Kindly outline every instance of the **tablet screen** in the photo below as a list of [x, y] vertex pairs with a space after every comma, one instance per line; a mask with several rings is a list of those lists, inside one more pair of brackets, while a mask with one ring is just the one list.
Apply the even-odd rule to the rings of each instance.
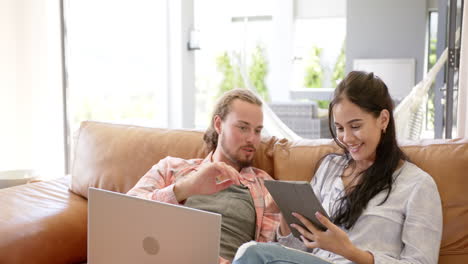
[[[266, 180], [265, 185], [280, 209], [286, 221], [289, 225], [293, 223], [306, 227], [296, 218], [292, 214], [293, 211], [302, 215], [315, 225], [319, 229], [323, 231], [328, 230], [325, 226], [319, 222], [315, 215], [317, 211], [329, 219], [329, 217], [323, 208], [320, 202], [315, 195], [309, 182], [301, 181], [276, 181]], [[300, 238], [300, 234], [295, 228], [290, 228], [294, 236]]]

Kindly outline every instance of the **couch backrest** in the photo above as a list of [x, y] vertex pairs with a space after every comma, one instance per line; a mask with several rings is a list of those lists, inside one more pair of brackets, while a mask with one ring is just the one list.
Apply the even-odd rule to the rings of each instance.
[[[416, 142], [403, 144], [403, 149], [410, 158], [412, 162], [431, 175], [434, 179], [438, 187], [442, 202], [443, 208], [443, 233], [440, 256], [449, 259], [446, 263], [468, 263], [468, 139], [441, 140], [424, 140]], [[465, 255], [464, 260], [460, 261], [453, 257], [459, 255]]]
[[[87, 121], [82, 123], [75, 139], [75, 149], [71, 172], [72, 176], [71, 191], [86, 198], [88, 194], [88, 187], [95, 187], [124, 193], [134, 186], [137, 182], [153, 165], [166, 156], [171, 156], [189, 159], [194, 158], [204, 158], [207, 154], [203, 140], [203, 132], [192, 130], [181, 130], [152, 128], [96, 122]], [[261, 168], [271, 175], [273, 175], [272, 149], [276, 142], [282, 142], [273, 137], [263, 140], [258, 151], [263, 155], [255, 155], [254, 166]]]
[[[93, 122], [83, 122], [77, 136], [72, 171], [72, 182], [70, 190], [86, 198], [88, 187], [96, 187], [124, 193], [128, 191], [153, 165], [166, 156], [186, 158], [203, 158], [207, 154], [204, 149], [203, 132], [197, 131], [150, 128]], [[458, 262], [457, 256], [462, 256], [464, 260], [468, 259], [468, 139], [455, 139], [453, 140], [427, 140], [403, 143], [402, 148], [409, 157], [411, 161], [430, 174], [437, 184], [443, 205], [444, 226], [440, 256], [447, 262]], [[284, 139], [264, 137], [254, 161], [254, 166], [264, 170], [276, 179], [287, 180], [302, 180], [307, 181], [311, 179], [317, 163], [325, 154], [340, 151], [332, 140], [301, 140], [292, 142]]]

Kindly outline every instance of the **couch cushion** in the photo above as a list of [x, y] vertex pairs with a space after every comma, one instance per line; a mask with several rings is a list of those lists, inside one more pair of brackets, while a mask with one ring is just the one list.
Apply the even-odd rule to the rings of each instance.
[[451, 140], [423, 140], [415, 142], [402, 143], [404, 152], [409, 156], [410, 160], [433, 177], [438, 187], [442, 202], [443, 210], [443, 230], [440, 256], [465, 255], [463, 263], [468, 261], [468, 198], [468, 190], [468, 139], [455, 139]]
[[[204, 132], [198, 131], [152, 128], [94, 122], [83, 122], [77, 136], [72, 171], [72, 178], [71, 191], [87, 198], [88, 187], [94, 187], [124, 193], [134, 186], [139, 179], [155, 164], [161, 159], [167, 156], [179, 157], [188, 159], [195, 158], [204, 158], [207, 154], [202, 138]], [[254, 161], [254, 166], [262, 168], [269, 174], [273, 174], [272, 155], [272, 148], [278, 140], [273, 137], [262, 141]]]
[[0, 263], [78, 263], [86, 261], [87, 219], [87, 204], [86, 200], [68, 191], [70, 177], [52, 181], [32, 183], [13, 187], [0, 190], [1, 201], [0, 226]]

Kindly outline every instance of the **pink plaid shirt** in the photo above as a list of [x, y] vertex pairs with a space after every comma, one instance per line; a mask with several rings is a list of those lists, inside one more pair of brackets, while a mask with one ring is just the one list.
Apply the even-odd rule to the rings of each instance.
[[[212, 161], [212, 152], [204, 159], [194, 159], [188, 160], [172, 157], [167, 157], [161, 160], [149, 170], [127, 194], [143, 198], [165, 202], [175, 204], [179, 204], [176, 198], [173, 190], [176, 179], [192, 172], [203, 163]], [[259, 242], [266, 242], [274, 239], [276, 229], [279, 224], [279, 210], [264, 185], [264, 179], [268, 180], [273, 179], [267, 173], [259, 169], [252, 167], [246, 167], [241, 170], [239, 179], [242, 184], [248, 187], [253, 199], [256, 215], [256, 223], [255, 240]], [[228, 261], [220, 257], [220, 263], [229, 263]]]

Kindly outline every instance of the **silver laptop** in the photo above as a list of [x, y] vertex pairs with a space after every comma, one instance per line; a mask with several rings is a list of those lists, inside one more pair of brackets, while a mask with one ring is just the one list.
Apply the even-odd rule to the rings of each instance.
[[93, 188], [89, 188], [88, 201], [88, 264], [151, 263], [177, 264], [186, 263], [203, 264], [218, 263], [221, 221], [221, 215], [200, 210], [138, 198], [119, 193]]

